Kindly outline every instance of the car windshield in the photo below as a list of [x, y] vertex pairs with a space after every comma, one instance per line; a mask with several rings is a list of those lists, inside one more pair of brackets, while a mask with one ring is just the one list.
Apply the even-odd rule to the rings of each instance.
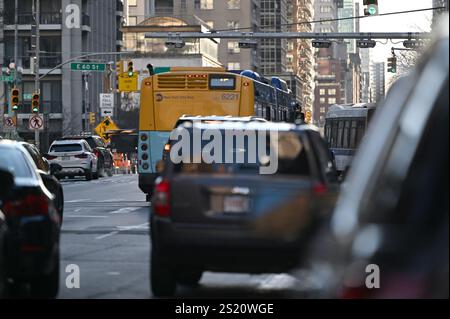
[[27, 163], [23, 153], [18, 150], [8, 148], [4, 148], [0, 147], [0, 168], [6, 170], [10, 172], [17, 178], [28, 178], [33, 177], [32, 171]]
[[82, 146], [79, 144], [57, 144], [51, 146], [50, 152], [73, 152], [82, 151]]

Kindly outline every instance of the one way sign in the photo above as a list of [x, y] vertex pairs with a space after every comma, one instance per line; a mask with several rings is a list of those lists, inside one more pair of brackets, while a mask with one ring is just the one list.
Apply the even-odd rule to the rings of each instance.
[[102, 108], [101, 111], [101, 116], [103, 117], [107, 117], [107, 116], [111, 117], [114, 116], [114, 109], [112, 108]]

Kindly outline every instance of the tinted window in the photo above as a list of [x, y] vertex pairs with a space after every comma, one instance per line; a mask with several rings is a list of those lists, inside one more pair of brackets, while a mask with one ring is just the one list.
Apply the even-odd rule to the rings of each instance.
[[26, 158], [24, 157], [23, 153], [19, 151], [14, 149], [4, 148], [0, 147], [0, 168], [8, 171], [12, 173], [15, 177], [24, 178], [22, 177], [28, 178], [33, 176], [31, 170], [29, 166], [26, 162]]
[[66, 144], [62, 145], [53, 145], [50, 150], [52, 152], [73, 152], [82, 151], [82, 146], [79, 144]]
[[39, 153], [36, 148], [31, 145], [27, 144], [24, 145], [25, 148], [31, 156], [36, 165], [38, 169], [46, 171], [47, 170], [48, 170], [47, 164], [45, 163], [43, 159]]
[[[204, 162], [204, 157], [194, 153], [191, 157], [191, 163], [182, 163], [175, 165], [175, 172], [180, 172], [188, 174], [191, 173], [239, 174], [259, 174], [259, 168], [263, 165], [267, 166], [271, 164], [265, 159], [257, 158], [256, 153], [254, 157], [249, 154], [251, 149], [248, 144], [248, 139], [245, 137], [243, 147], [234, 140], [233, 147], [229, 148], [225, 148], [225, 137], [223, 140], [221, 154], [221, 163], [215, 163], [209, 164]], [[278, 168], [276, 174], [281, 175], [293, 175], [310, 176], [310, 167], [307, 155], [307, 151], [300, 137], [294, 133], [280, 133], [278, 144]], [[237, 154], [241, 154], [243, 158], [243, 163], [237, 163]], [[192, 163], [194, 158], [201, 160], [201, 163]], [[233, 158], [233, 163], [225, 163], [229, 158]], [[203, 141], [203, 147], [211, 141]], [[270, 154], [269, 148], [265, 154]], [[225, 136], [224, 131], [221, 136]], [[257, 145], [255, 149], [259, 149]], [[191, 145], [195, 144], [192, 141]]]

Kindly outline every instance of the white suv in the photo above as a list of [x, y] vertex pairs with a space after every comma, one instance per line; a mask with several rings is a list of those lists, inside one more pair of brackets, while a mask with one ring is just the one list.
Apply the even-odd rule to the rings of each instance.
[[85, 176], [86, 180], [98, 179], [98, 159], [89, 145], [86, 141], [81, 139], [79, 140], [57, 140], [51, 144], [48, 155], [46, 156], [50, 163], [55, 163], [61, 166], [62, 169], [55, 174], [58, 178], [67, 176], [71, 178], [78, 176]]

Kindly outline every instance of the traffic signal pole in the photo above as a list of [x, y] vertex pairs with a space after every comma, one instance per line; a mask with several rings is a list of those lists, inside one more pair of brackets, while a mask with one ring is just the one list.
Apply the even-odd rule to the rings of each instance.
[[[39, 31], [40, 23], [40, 0], [33, 0], [33, 12], [35, 12], [36, 35], [36, 50], [35, 54], [36, 58], [35, 69], [36, 67], [35, 76], [35, 92], [39, 94], [40, 94], [40, 78], [39, 74], [40, 64], [40, 29]], [[37, 148], [39, 149], [40, 147], [40, 134], [38, 130], [35, 130], [35, 143]]]

